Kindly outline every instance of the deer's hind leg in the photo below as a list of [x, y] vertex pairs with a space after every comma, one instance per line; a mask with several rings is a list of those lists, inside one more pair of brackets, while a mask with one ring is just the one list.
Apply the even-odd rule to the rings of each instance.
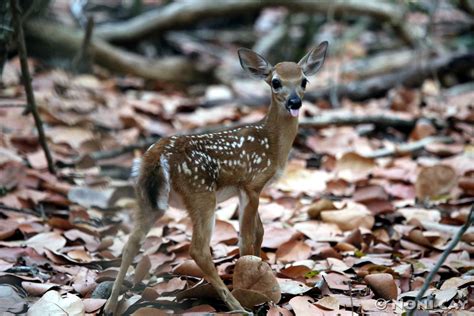
[[218, 274], [217, 270], [213, 262], [210, 247], [210, 242], [215, 220], [216, 197], [214, 192], [208, 192], [206, 193], [198, 193], [185, 200], [185, 203], [193, 223], [193, 230], [190, 254], [202, 271], [206, 280], [212, 284], [217, 291], [219, 296], [227, 305], [232, 310], [244, 310], [240, 304], [231, 293]]

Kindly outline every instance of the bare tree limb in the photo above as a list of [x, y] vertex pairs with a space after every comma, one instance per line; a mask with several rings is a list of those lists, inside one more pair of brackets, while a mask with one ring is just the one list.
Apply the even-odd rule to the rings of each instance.
[[379, 158], [383, 157], [399, 155], [403, 155], [417, 151], [422, 149], [429, 144], [437, 142], [446, 143], [452, 142], [453, 140], [452, 138], [443, 136], [430, 136], [432, 137], [427, 137], [417, 141], [404, 144], [397, 145], [392, 148], [385, 148], [371, 152], [362, 156], [369, 158]]
[[73, 60], [72, 63], [74, 70], [80, 73], [85, 72], [90, 72], [92, 68], [92, 59], [91, 61], [92, 54], [90, 54], [89, 49], [93, 30], [94, 26], [94, 21], [93, 17], [89, 17], [86, 24], [84, 38], [80, 50]]
[[[422, 287], [415, 298], [415, 302], [419, 302], [423, 297], [424, 294], [429, 287], [431, 282], [436, 274], [439, 270], [449, 255], [459, 242], [464, 234], [467, 230], [474, 222], [474, 203], [471, 207], [469, 214], [464, 225], [460, 227], [456, 235], [454, 236], [449, 244], [443, 252], [436, 264], [431, 270], [424, 283]], [[413, 309], [408, 311], [407, 316], [413, 316], [415, 309]]]
[[[417, 118], [407, 118], [394, 114], [360, 115], [345, 111], [338, 111], [334, 113], [327, 113], [307, 119], [300, 120], [300, 126], [307, 128], [324, 128], [332, 125], [341, 126], [348, 125], [371, 124], [379, 126], [389, 126], [404, 129], [411, 129], [416, 125]], [[438, 127], [445, 127], [445, 122], [433, 119], [431, 119], [433, 124]]]
[[382, 1], [350, 0], [330, 0], [318, 1], [296, 0], [289, 1], [285, 0], [255, 0], [237, 1], [231, 0], [219, 1], [208, 0], [196, 2], [176, 2], [140, 15], [124, 22], [118, 22], [105, 24], [97, 28], [96, 35], [108, 41], [124, 41], [135, 40], [153, 33], [173, 28], [179, 28], [193, 24], [203, 19], [221, 16], [233, 16], [241, 14], [248, 14], [269, 6], [282, 6], [294, 11], [302, 11], [306, 13], [326, 13], [331, 6], [336, 15], [343, 12], [364, 15], [368, 15], [385, 22], [389, 23], [405, 42], [413, 47], [416, 42], [411, 33], [409, 27], [403, 19], [403, 8], [388, 2]]
[[[337, 92], [339, 98], [348, 98], [355, 101], [362, 101], [370, 98], [383, 96], [392, 88], [398, 85], [403, 85], [411, 87], [419, 86], [426, 78], [430, 77], [434, 74], [455, 73], [461, 72], [466, 73], [471, 69], [474, 69], [474, 52], [468, 52], [464, 53], [456, 53], [431, 59], [421, 63], [416, 63], [408, 66], [396, 72], [379, 76], [372, 77], [364, 80], [356, 81], [346, 84], [339, 85]], [[314, 101], [318, 99], [330, 99], [331, 88], [326, 88], [316, 91], [307, 93], [305, 97], [307, 100]]]
[[[186, 58], [180, 57], [168, 57], [157, 60], [152, 60], [116, 47], [92, 35], [90, 42], [89, 53], [94, 55], [94, 62], [113, 71], [135, 75], [147, 79], [181, 83], [201, 82], [210, 76], [206, 70], [198, 69], [196, 64]], [[83, 32], [52, 21], [41, 19], [33, 19], [26, 21], [25, 25], [29, 36], [41, 42], [45, 46], [49, 46], [54, 51], [59, 47], [72, 54], [80, 50], [84, 36]]]
[[22, 21], [20, 14], [20, 11], [17, 0], [10, 0], [10, 4], [15, 31], [17, 38], [19, 57], [21, 66], [22, 78], [25, 90], [28, 105], [25, 112], [31, 112], [33, 116], [38, 133], [38, 138], [45, 155], [50, 173], [55, 174], [55, 168], [52, 156], [49, 149], [43, 127], [43, 123], [37, 109], [33, 91], [27, 58], [27, 53], [23, 30]]

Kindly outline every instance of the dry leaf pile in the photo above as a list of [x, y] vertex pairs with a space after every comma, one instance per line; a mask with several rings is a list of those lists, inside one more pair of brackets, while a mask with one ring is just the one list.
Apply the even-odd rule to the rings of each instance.
[[[215, 263], [221, 276], [245, 306], [261, 315], [343, 315], [400, 312], [403, 304], [413, 299], [458, 227], [464, 223], [474, 198], [473, 92], [454, 95], [432, 95], [433, 82], [427, 80], [421, 90], [393, 89], [391, 97], [358, 104], [345, 100], [339, 110], [325, 109], [325, 102], [305, 103], [303, 116], [307, 119], [330, 113], [395, 115], [416, 121], [412, 128], [396, 128], [374, 124], [339, 127], [302, 128], [284, 176], [264, 192], [259, 209], [265, 228], [262, 261], [253, 257], [238, 265], [238, 224], [235, 198], [220, 205], [211, 245]], [[63, 71], [38, 71], [34, 76], [35, 92], [54, 158], [60, 168], [57, 176], [48, 174], [31, 117], [21, 115], [22, 107], [1, 107], [0, 166], [0, 312], [36, 314], [63, 311], [69, 315], [98, 314], [103, 306], [117, 272], [121, 252], [132, 224], [130, 213], [134, 206], [132, 184], [129, 179], [130, 166], [146, 144], [161, 136], [217, 125], [251, 121], [262, 117], [264, 110], [230, 103], [212, 108], [199, 107], [215, 93], [235, 93], [225, 86], [210, 86], [205, 94], [196, 97], [175, 90], [145, 89], [145, 83], [135, 78], [85, 75], [73, 76]], [[120, 308], [121, 313], [140, 315], [165, 315], [170, 313], [199, 314], [226, 310], [211, 286], [202, 280], [202, 273], [188, 255], [192, 224], [184, 211], [170, 209], [148, 235], [125, 285], [126, 294]], [[472, 309], [474, 231], [471, 227], [439, 271], [421, 307], [445, 311]], [[25, 103], [18, 76], [18, 63], [9, 62], [9, 83], [0, 91], [3, 105], [20, 105]], [[450, 143], [431, 143], [413, 152], [400, 151], [402, 144], [442, 135], [453, 139]], [[389, 154], [371, 158], [379, 150], [388, 150]]]

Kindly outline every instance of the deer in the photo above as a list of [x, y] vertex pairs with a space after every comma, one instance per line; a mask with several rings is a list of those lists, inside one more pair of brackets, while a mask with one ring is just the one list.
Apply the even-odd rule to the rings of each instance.
[[105, 306], [105, 315], [115, 314], [122, 285], [128, 269], [141, 246], [141, 243], [156, 220], [162, 216], [169, 206], [186, 209], [192, 222], [193, 229], [189, 254], [202, 271], [205, 279], [215, 288], [220, 298], [231, 311], [246, 311], [232, 294], [219, 276], [212, 259], [210, 244], [215, 218], [216, 205], [232, 197], [239, 197], [239, 248], [240, 256], [251, 255], [260, 256], [264, 230], [258, 211], [260, 193], [270, 183], [282, 174], [298, 130], [298, 118], [308, 78], [318, 72], [325, 60], [328, 42], [324, 41], [316, 47], [310, 50], [299, 62], [281, 62], [273, 66], [263, 57], [250, 49], [241, 48], [237, 51], [241, 67], [254, 78], [263, 80], [271, 87], [271, 103], [265, 117], [258, 122], [236, 128], [201, 134], [172, 136], [162, 139], [153, 145], [144, 153], [135, 187], [138, 208], [135, 213], [135, 223], [123, 251], [120, 269], [113, 285], [110, 297]]

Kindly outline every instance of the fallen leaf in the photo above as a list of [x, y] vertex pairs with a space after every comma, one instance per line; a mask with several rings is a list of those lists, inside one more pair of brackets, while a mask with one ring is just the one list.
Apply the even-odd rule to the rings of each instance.
[[251, 290], [260, 293], [271, 301], [278, 303], [281, 297], [280, 289], [277, 281], [270, 267], [267, 263], [263, 262], [261, 258], [254, 256], [243, 256], [237, 260], [234, 271], [233, 280], [233, 286], [234, 290], [238, 289]]
[[0, 287], [0, 313], [3, 315], [11, 315], [16, 314], [14, 315], [20, 314], [25, 312], [27, 308], [27, 302], [18, 294], [13, 286], [2, 284]]
[[35, 249], [38, 253], [43, 254], [45, 249], [50, 249], [48, 250], [56, 251], [62, 248], [66, 245], [66, 239], [57, 232], [48, 232], [42, 233], [36, 235], [24, 242], [29, 247]]
[[336, 162], [335, 172], [338, 177], [349, 182], [355, 182], [359, 180], [365, 179], [372, 171], [376, 166], [375, 162], [371, 158], [366, 158], [354, 152], [348, 152], [339, 158]]
[[164, 282], [158, 283], [159, 284], [153, 286], [153, 289], [160, 295], [164, 294], [165, 293], [171, 293], [175, 292], [179, 290], [183, 290], [186, 286], [187, 284], [186, 280], [184, 280], [180, 278], [173, 278], [169, 280]]
[[338, 299], [335, 297], [329, 296], [325, 296], [316, 302], [315, 305], [322, 308], [326, 310], [335, 311], [339, 310], [339, 304], [340, 306]]
[[40, 296], [42, 295], [53, 288], [59, 288], [59, 284], [47, 283], [40, 283], [24, 281], [20, 285], [32, 296]]
[[327, 199], [320, 199], [320, 200], [312, 204], [308, 207], [307, 212], [310, 218], [314, 219], [318, 219], [320, 215], [321, 212], [327, 210], [333, 210], [337, 209], [334, 205], [332, 201]]
[[341, 230], [345, 231], [354, 229], [359, 227], [363, 227], [369, 229], [373, 227], [375, 220], [372, 214], [366, 207], [361, 204], [351, 203], [343, 209], [339, 210], [331, 211], [325, 211], [321, 212], [321, 218], [324, 222], [329, 223], [337, 224]]
[[364, 276], [364, 280], [369, 286], [378, 298], [379, 297], [388, 300], [397, 299], [398, 293], [397, 285], [394, 280], [392, 275], [387, 273], [379, 273], [375, 274], [371, 274]]
[[435, 198], [441, 195], [449, 193], [451, 189], [455, 187], [457, 182], [457, 177], [456, 173], [454, 169], [446, 165], [434, 165], [436, 166], [422, 168], [422, 169], [418, 175], [415, 185], [416, 195], [419, 199], [431, 198]]
[[31, 306], [26, 315], [32, 316], [39, 315], [58, 315], [79, 316], [83, 316], [85, 312], [85, 308], [83, 303], [81, 299], [73, 294], [67, 293], [62, 297], [59, 292], [52, 290], [47, 292], [35, 303]]
[[278, 278], [277, 280], [282, 294], [299, 295], [307, 292], [312, 289], [312, 288], [305, 285], [304, 283], [293, 280], [288, 279], [284, 279]]
[[278, 261], [285, 263], [294, 261], [303, 260], [309, 258], [311, 254], [311, 247], [302, 240], [291, 240], [279, 246], [276, 252], [276, 257]]

